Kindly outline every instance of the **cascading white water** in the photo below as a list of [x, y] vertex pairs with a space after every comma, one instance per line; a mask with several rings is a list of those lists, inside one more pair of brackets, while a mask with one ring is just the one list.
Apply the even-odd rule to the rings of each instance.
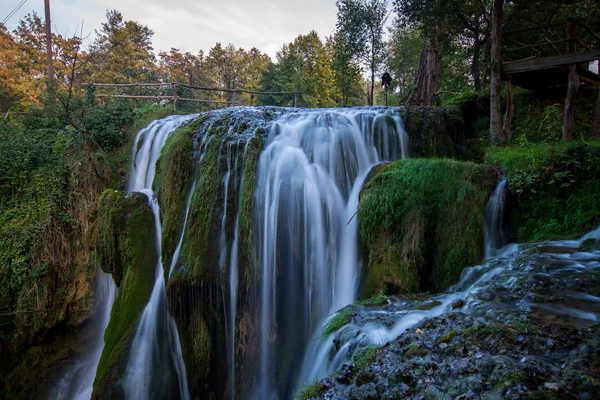
[[98, 269], [98, 275], [96, 285], [96, 294], [97, 308], [92, 323], [95, 329], [89, 346], [89, 350], [82, 359], [77, 362], [60, 380], [50, 397], [57, 400], [90, 400], [92, 393], [94, 380], [104, 345], [104, 341], [103, 334], [110, 320], [111, 310], [118, 290], [110, 274]]
[[[155, 195], [152, 190], [152, 183], [154, 178], [157, 160], [169, 134], [181, 125], [196, 116], [173, 116], [152, 123], [145, 129], [139, 132], [134, 143], [134, 160], [128, 192], [138, 191], [147, 196], [155, 218], [155, 229], [157, 248], [159, 258], [156, 267], [156, 279], [150, 299], [143, 312], [131, 346], [129, 360], [124, 384], [127, 397], [133, 399], [152, 397], [153, 380], [158, 375], [153, 373], [153, 368], [165, 368], [168, 362], [172, 362], [178, 377], [180, 396], [185, 399], [189, 398], [186, 373], [175, 323], [167, 311], [165, 292], [165, 279], [162, 261], [162, 228], [159, 205]], [[173, 257], [174, 263], [177, 257]]]
[[[342, 363], [352, 359], [359, 346], [351, 346], [351, 343], [381, 344], [394, 339], [407, 329], [425, 319], [436, 317], [447, 311], [451, 304], [456, 300], [467, 297], [473, 292], [478, 290], [500, 270], [494, 267], [483, 274], [473, 281], [474, 272], [483, 267], [475, 267], [464, 271], [460, 282], [451, 293], [431, 298], [440, 304], [428, 310], [403, 310], [393, 327], [388, 328], [378, 324], [362, 327], [349, 335], [352, 339], [336, 350], [333, 334], [323, 340], [321, 332], [326, 323], [324, 321], [314, 335], [307, 352], [310, 357], [305, 359], [302, 368], [298, 389], [304, 384], [314, 379], [320, 379], [335, 372]], [[486, 207], [484, 218], [484, 237], [485, 259], [496, 256], [508, 256], [516, 250], [517, 246], [508, 246], [502, 249], [502, 224], [505, 195], [506, 180], [503, 176], [499, 181]]]
[[[260, 158], [256, 191], [259, 253], [261, 269], [261, 330], [260, 383], [255, 392], [259, 398], [265, 399], [282, 397], [290, 393], [298, 373], [294, 371], [303, 358], [309, 362], [313, 361], [309, 350], [304, 357], [304, 346], [322, 320], [333, 311], [355, 300], [358, 270], [356, 213], [358, 204], [358, 195], [366, 176], [372, 167], [378, 163], [407, 156], [408, 141], [399, 115], [391, 109], [350, 109], [309, 111], [281, 116], [271, 128], [267, 145]], [[283, 387], [275, 383], [275, 373], [288, 375]], [[279, 361], [275, 360], [275, 340]]]
[[485, 210], [484, 223], [484, 237], [485, 259], [487, 259], [497, 255], [500, 248], [504, 245], [503, 232], [503, 219], [506, 190], [506, 178], [502, 177], [499, 181], [494, 191], [489, 200]]

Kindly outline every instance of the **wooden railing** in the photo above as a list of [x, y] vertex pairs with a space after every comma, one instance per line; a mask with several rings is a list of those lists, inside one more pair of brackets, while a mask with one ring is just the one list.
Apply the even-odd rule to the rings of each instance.
[[[503, 60], [505, 64], [513, 64], [507, 72], [513, 72], [511, 67], [516, 67], [526, 61], [535, 59], [548, 58], [550, 63], [554, 62], [551, 58], [555, 59], [560, 63], [584, 62], [598, 58], [598, 45], [600, 41], [600, 36], [585, 22], [578, 19], [570, 19], [567, 21], [559, 22], [503, 32], [504, 42], [513, 46], [503, 48]], [[517, 37], [523, 33], [533, 33], [535, 38], [541, 40], [536, 43], [526, 43]], [[562, 27], [566, 27], [566, 36], [564, 30], [552, 33], [551, 28]], [[595, 45], [584, 41], [584, 36], [589, 40], [596, 41]], [[578, 27], [580, 32], [578, 36]]]
[[175, 112], [177, 112], [177, 106], [179, 102], [190, 102], [214, 104], [225, 104], [228, 106], [236, 105], [236, 101], [201, 99], [179, 97], [178, 90], [180, 87], [194, 90], [223, 93], [250, 94], [250, 106], [253, 106], [254, 95], [274, 95], [278, 96], [285, 95], [294, 95], [294, 107], [301, 107], [301, 92], [281, 91], [255, 91], [243, 89], [232, 89], [196, 86], [177, 82], [172, 83], [136, 83], [118, 84], [96, 83], [84, 83], [83, 86], [94, 87], [136, 88], [150, 88], [171, 87], [171, 95], [141, 95], [119, 94], [98, 94], [94, 93], [94, 97], [141, 99], [168, 100], [172, 102]]

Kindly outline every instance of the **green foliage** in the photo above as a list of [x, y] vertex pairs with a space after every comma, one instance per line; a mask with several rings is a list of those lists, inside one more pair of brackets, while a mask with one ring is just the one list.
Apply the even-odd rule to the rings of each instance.
[[252, 269], [258, 264], [257, 257], [255, 253], [254, 232], [252, 221], [253, 217], [255, 200], [255, 192], [258, 170], [258, 164], [260, 156], [264, 146], [263, 139], [258, 135], [251, 138], [247, 146], [243, 175], [240, 215], [240, 256], [239, 254], [240, 267], [244, 269], [240, 276], [240, 287], [249, 289], [250, 285], [253, 280], [253, 274], [258, 273]]
[[577, 142], [554, 144], [529, 144], [524, 146], [503, 148], [495, 147], [491, 148], [486, 155], [486, 161], [501, 166], [507, 173], [509, 191], [517, 198], [518, 219], [514, 221], [518, 228], [518, 240], [523, 242], [576, 237], [594, 227], [600, 217], [600, 141], [596, 140], [587, 143]]
[[[263, 84], [264, 90], [275, 91], [302, 91], [302, 107], [330, 107], [335, 106], [336, 90], [331, 59], [319, 37], [316, 31], [312, 31], [305, 35], [300, 35], [291, 43], [282, 45], [281, 50], [277, 52], [277, 63], [264, 75]], [[275, 97], [266, 95], [260, 97], [261, 104], [288, 106], [294, 105], [294, 95], [285, 97], [279, 96]]]
[[335, 315], [330, 318], [324, 327], [322, 333], [324, 337], [328, 336], [341, 328], [351, 322], [353, 315], [353, 311], [352, 307], [345, 307], [337, 312]]
[[211, 238], [211, 227], [215, 218], [213, 211], [219, 194], [219, 155], [221, 148], [221, 142], [217, 135], [213, 135], [208, 141], [203, 159], [199, 178], [191, 201], [189, 213], [189, 225], [185, 240], [182, 247], [182, 254], [185, 260], [188, 278], [193, 282], [200, 284], [210, 279], [208, 267], [211, 254], [209, 254], [209, 246]]
[[307, 384], [298, 392], [294, 392], [292, 396], [292, 400], [308, 400], [314, 398], [319, 398], [324, 391], [320, 383], [316, 378], [314, 380]]
[[358, 212], [361, 242], [366, 246], [369, 258], [365, 296], [369, 296], [384, 288], [390, 294], [407, 291], [411, 292], [430, 289], [439, 291], [454, 283], [463, 269], [480, 261], [482, 240], [483, 215], [489, 194], [495, 185], [497, 177], [493, 170], [486, 166], [443, 159], [410, 159], [381, 166], [363, 188]]
[[354, 364], [356, 369], [360, 370], [366, 368], [368, 364], [375, 360], [377, 350], [379, 347], [374, 345], [370, 345], [357, 352], [353, 359]]
[[[385, 43], [383, 39], [384, 30], [384, 26], [387, 19], [387, 0], [338, 0], [336, 4], [338, 8], [338, 12], [337, 31], [345, 47], [354, 59], [365, 65], [371, 73], [371, 88], [374, 88], [375, 73], [382, 64], [384, 60]], [[369, 104], [373, 106], [373, 91], [370, 89], [370, 99]]]
[[201, 118], [188, 125], [181, 127], [171, 134], [167, 140], [156, 165], [156, 173], [154, 181], [154, 188], [160, 201], [163, 225], [163, 264], [165, 268], [169, 268], [172, 255], [176, 247], [184, 217], [186, 200], [193, 176], [193, 146], [192, 135], [194, 130], [204, 120]]
[[145, 195], [134, 193], [128, 196], [118, 191], [108, 190], [103, 193], [98, 214], [99, 233], [97, 247], [101, 266], [113, 274], [120, 285], [120, 290], [112, 309], [110, 321], [105, 331], [104, 338], [105, 345], [98, 367], [94, 386], [96, 390], [103, 390], [103, 380], [108, 371], [123, 360], [124, 350], [128, 346], [134, 332], [136, 324], [150, 297], [154, 283], [156, 263], [158, 262], [157, 245], [155, 238], [154, 214], [150, 208]]

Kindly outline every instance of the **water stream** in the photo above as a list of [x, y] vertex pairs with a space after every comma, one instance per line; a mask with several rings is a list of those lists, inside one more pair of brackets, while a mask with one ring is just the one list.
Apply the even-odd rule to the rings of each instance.
[[106, 273], [101, 270], [98, 270], [95, 295], [97, 304], [96, 311], [91, 323], [94, 329], [89, 345], [87, 353], [64, 375], [61, 378], [51, 394], [50, 397], [57, 400], [90, 400], [92, 393], [94, 380], [104, 345], [103, 333], [107, 326], [110, 320], [111, 310], [118, 291], [111, 275]]
[[156, 197], [152, 189], [152, 183], [155, 175], [156, 163], [167, 138], [175, 129], [196, 116], [172, 116], [153, 123], [147, 128], [139, 132], [134, 142], [134, 163], [128, 188], [129, 192], [137, 191], [146, 194], [155, 217], [155, 229], [158, 257], [155, 273], [156, 278], [150, 299], [143, 312], [131, 346], [130, 354], [124, 386], [127, 398], [151, 398], [155, 395], [152, 391], [154, 387], [168, 387], [168, 382], [161, 382], [160, 378], [169, 379], [169, 375], [159, 372], [172, 363], [176, 373], [181, 397], [187, 399], [189, 395], [185, 367], [175, 324], [167, 311], [165, 288], [165, 276], [162, 261], [162, 225], [160, 219], [160, 208]]
[[358, 279], [357, 222], [353, 217], [357, 210], [359, 192], [366, 176], [373, 166], [383, 161], [394, 160], [407, 156], [407, 139], [399, 115], [388, 109], [353, 109], [308, 111], [284, 116], [276, 120], [270, 131], [266, 147], [260, 157], [256, 192], [259, 253], [261, 274], [260, 377], [259, 387], [255, 391], [257, 397], [264, 399], [289, 397], [293, 389], [303, 357], [309, 363], [314, 362], [311, 352], [304, 354], [307, 342], [321, 322], [333, 311], [355, 300]]

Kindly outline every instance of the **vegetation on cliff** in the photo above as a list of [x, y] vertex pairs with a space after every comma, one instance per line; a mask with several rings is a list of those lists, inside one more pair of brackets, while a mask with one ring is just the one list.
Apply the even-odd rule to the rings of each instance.
[[596, 226], [600, 220], [600, 141], [592, 140], [585, 142], [527, 144], [521, 146], [491, 148], [486, 155], [486, 161], [500, 166], [507, 174], [510, 197], [507, 206], [509, 211], [508, 222], [516, 230], [518, 242], [526, 242], [577, 237]]
[[102, 397], [112, 387], [122, 372], [122, 364], [127, 361], [128, 347], [135, 331], [139, 318], [145, 307], [151, 294], [155, 279], [155, 270], [158, 259], [154, 215], [150, 207], [146, 196], [139, 193], [126, 194], [110, 189], [103, 192], [98, 213], [98, 233], [97, 238], [98, 259], [100, 266], [113, 275], [120, 289], [112, 309], [110, 321], [104, 333], [104, 347], [96, 375], [94, 397]]
[[411, 159], [378, 166], [361, 192], [358, 214], [361, 241], [368, 255], [364, 296], [369, 297], [381, 291], [390, 294], [428, 290], [439, 291], [456, 282], [463, 268], [477, 264], [481, 258], [483, 230], [483, 216], [488, 197], [498, 179], [497, 172], [494, 168], [471, 163], [440, 159]]

